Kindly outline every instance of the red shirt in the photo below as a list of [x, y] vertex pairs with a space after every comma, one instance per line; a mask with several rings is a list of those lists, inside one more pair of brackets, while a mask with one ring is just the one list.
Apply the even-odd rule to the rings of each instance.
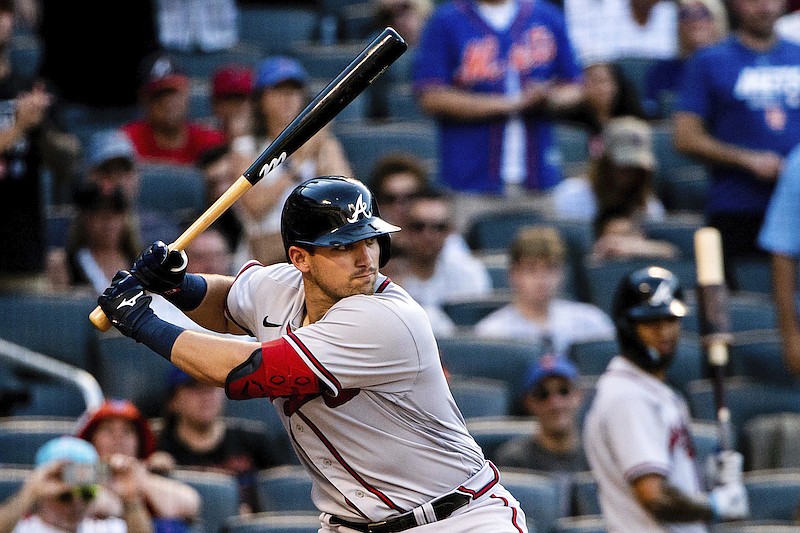
[[176, 149], [166, 149], [159, 147], [156, 143], [152, 128], [146, 121], [138, 120], [122, 126], [122, 130], [131, 140], [138, 154], [143, 161], [154, 163], [194, 164], [200, 155], [207, 149], [225, 142], [225, 138], [222, 132], [196, 123], [189, 123], [186, 144]]

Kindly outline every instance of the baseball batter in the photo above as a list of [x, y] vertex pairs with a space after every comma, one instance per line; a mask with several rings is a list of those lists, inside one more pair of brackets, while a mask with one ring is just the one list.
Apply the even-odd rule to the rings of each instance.
[[742, 481], [742, 456], [737, 452], [721, 452], [714, 460], [713, 490], [706, 495], [697, 469], [690, 431], [690, 417], [686, 402], [665, 383], [666, 371], [674, 356], [680, 331], [680, 320], [686, 313], [677, 280], [670, 271], [657, 267], [650, 267], [633, 272], [622, 279], [616, 294], [613, 312], [622, 354], [612, 360], [598, 382], [596, 395], [585, 422], [584, 435], [587, 457], [598, 484], [602, 511], [609, 533], [646, 533], [657, 532], [708, 533], [704, 520], [745, 518], [748, 513], [748, 501]]
[[[357, 180], [337, 176], [312, 179], [296, 187], [284, 205], [281, 226], [288, 262], [265, 267], [253, 261], [245, 265], [236, 277], [185, 274], [185, 257], [157, 242], [142, 254], [130, 272], [120, 271], [98, 302], [119, 331], [145, 344], [197, 379], [223, 386], [232, 399], [271, 397], [300, 459], [314, 480], [312, 498], [321, 512], [321, 532], [394, 532], [398, 531], [477, 532], [526, 532], [525, 517], [517, 501], [499, 482], [499, 474], [469, 434], [445, 380], [435, 340], [425, 312], [407, 293], [378, 271], [390, 258], [390, 234], [400, 229], [381, 219], [370, 190]], [[260, 344], [184, 330], [159, 319], [149, 308], [150, 297], [146, 291], [161, 293], [200, 324], [214, 331], [254, 335]]]

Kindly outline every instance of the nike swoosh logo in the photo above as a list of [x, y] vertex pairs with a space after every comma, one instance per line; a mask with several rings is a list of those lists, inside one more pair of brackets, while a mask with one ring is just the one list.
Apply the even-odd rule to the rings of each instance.
[[144, 295], [144, 291], [140, 291], [140, 292], [133, 296], [129, 299], [123, 299], [118, 306], [117, 309], [121, 309], [122, 307], [135, 305], [137, 301], [140, 297]]
[[280, 327], [283, 325], [270, 322], [268, 322], [268, 316], [265, 316], [262, 323], [264, 327]]

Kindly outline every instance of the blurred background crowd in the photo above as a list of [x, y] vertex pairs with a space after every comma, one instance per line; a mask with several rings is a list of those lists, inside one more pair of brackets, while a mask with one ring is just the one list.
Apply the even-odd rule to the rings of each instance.
[[[503, 483], [520, 499], [536, 532], [603, 531], [595, 486], [579, 436], [597, 378], [617, 351], [611, 299], [621, 277], [639, 267], [656, 263], [677, 274], [690, 308], [668, 383], [688, 400], [698, 458], [715, 450], [713, 389], [699, 333], [693, 231], [710, 224], [722, 235], [731, 332], [726, 383], [738, 451], [743, 453], [753, 521], [791, 525], [800, 496], [800, 323], [797, 317], [800, 186], [800, 4], [795, 0], [308, 0], [138, 0], [134, 2], [34, 0], [0, 0], [0, 500], [17, 493], [18, 519], [36, 509], [55, 520], [66, 503], [80, 505], [78, 521], [58, 527], [71, 531], [83, 519], [104, 521], [102, 528], [211, 532], [302, 523], [313, 510], [306, 479], [267, 401], [229, 402], [222, 391], [195, 382], [143, 347], [94, 330], [87, 318], [100, 292], [154, 240], [172, 241], [228, 188], [311, 100], [387, 25], [398, 30], [410, 49], [322, 131], [266, 176], [188, 247], [189, 271], [232, 275], [250, 258], [268, 264], [284, 260], [279, 221], [282, 203], [296, 183], [320, 175], [356, 176], [373, 188], [384, 219], [400, 226], [385, 273], [410, 293], [429, 313], [456, 400], [487, 457], [509, 472]], [[91, 494], [55, 488], [53, 464], [72, 459], [85, 464], [113, 464], [110, 481]], [[154, 311], [188, 327], [198, 327], [168, 304], [154, 297]], [[90, 442], [90, 452], [69, 439], [40, 457], [38, 447], [65, 434]], [[14, 529], [8, 505], [0, 513], [0, 532]]]

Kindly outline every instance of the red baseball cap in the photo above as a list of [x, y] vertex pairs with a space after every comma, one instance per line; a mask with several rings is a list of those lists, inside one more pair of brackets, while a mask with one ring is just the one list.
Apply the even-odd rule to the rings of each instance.
[[183, 90], [187, 88], [189, 84], [189, 78], [179, 67], [170, 56], [158, 54], [144, 60], [141, 72], [141, 90], [146, 94], [151, 94], [167, 90]]
[[132, 422], [136, 428], [139, 442], [138, 457], [142, 459], [147, 457], [155, 451], [155, 437], [148, 421], [135, 405], [131, 401], [122, 399], [110, 399], [105, 401], [94, 411], [85, 413], [78, 422], [78, 428], [75, 436], [90, 442], [99, 424], [107, 419], [120, 418]]
[[220, 68], [215, 72], [212, 78], [212, 94], [214, 98], [219, 98], [227, 96], [248, 96], [251, 92], [253, 88], [253, 71], [249, 67], [238, 65], [228, 65]]

